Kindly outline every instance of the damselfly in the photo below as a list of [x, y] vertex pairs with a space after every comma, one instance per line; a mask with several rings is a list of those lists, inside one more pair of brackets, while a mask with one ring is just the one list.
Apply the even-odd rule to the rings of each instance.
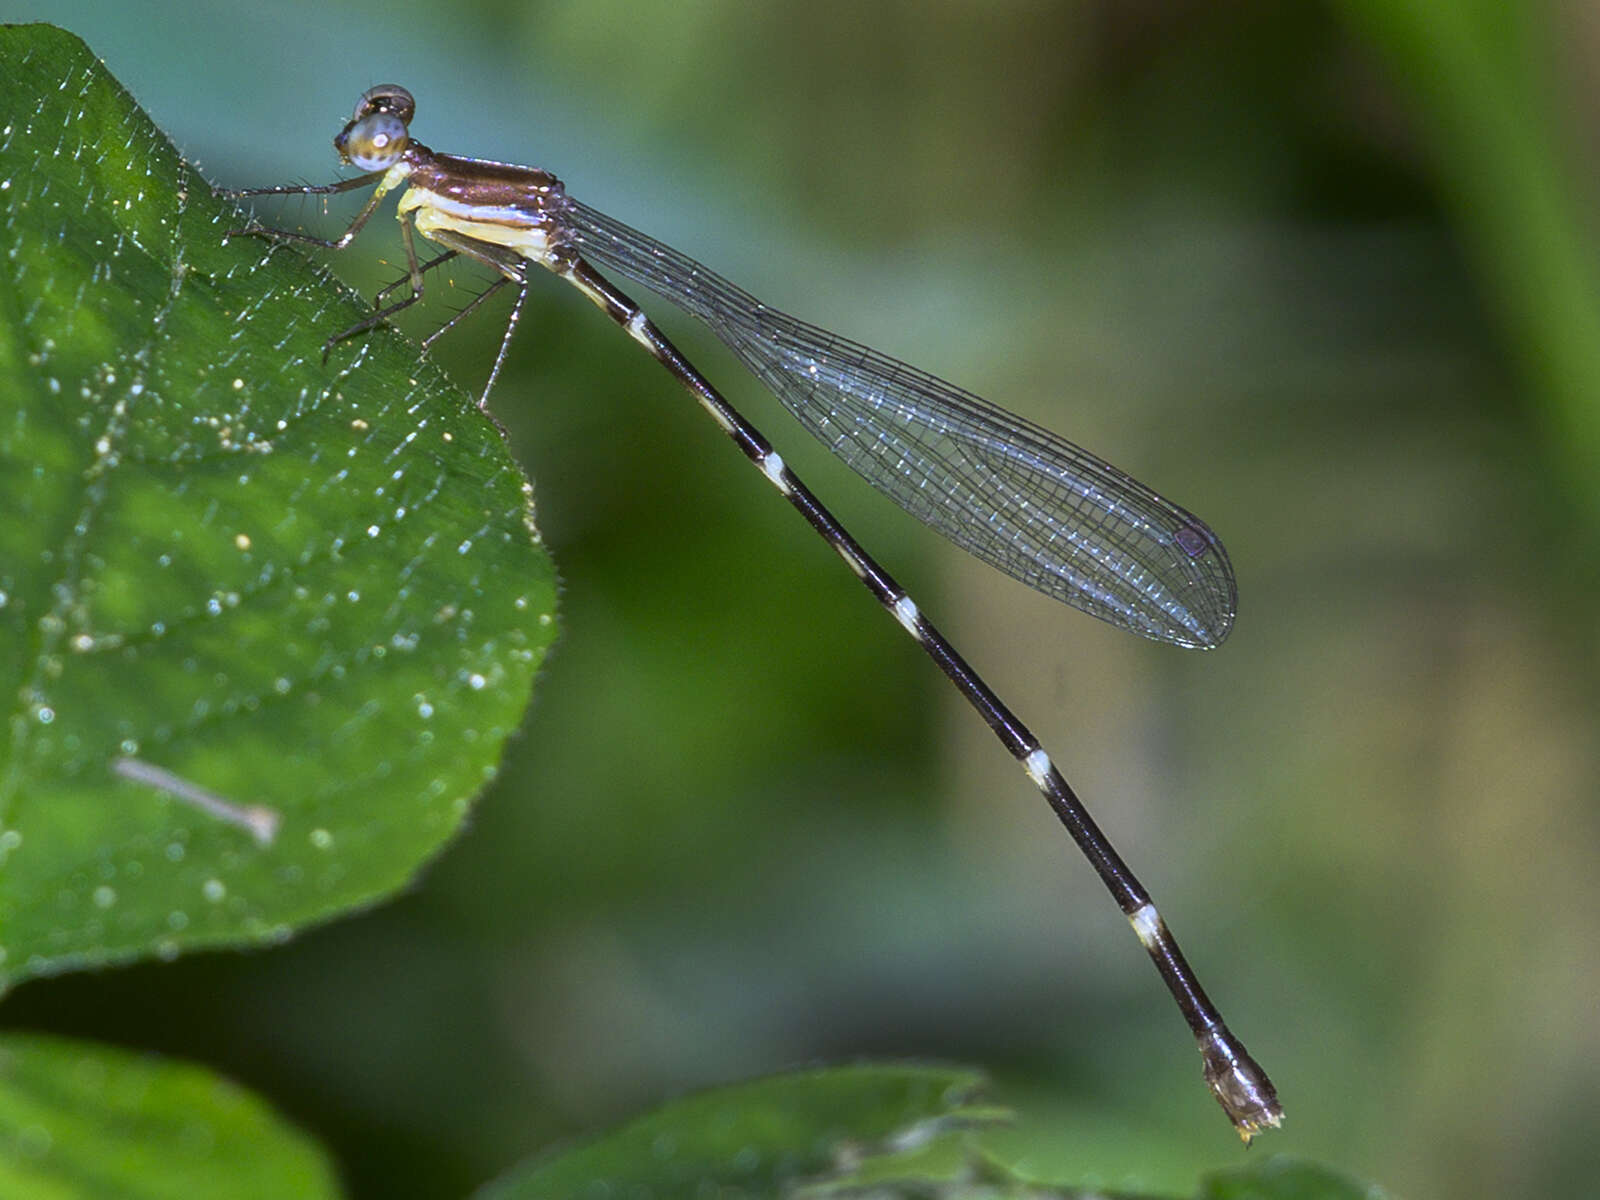
[[[757, 431], [688, 362], [636, 304], [604, 278], [597, 266], [630, 278], [706, 323], [810, 431], [868, 481], [960, 547], [1050, 596], [1140, 635], [1189, 647], [1213, 648], [1230, 632], [1236, 600], [1233, 572], [1221, 543], [1202, 521], [1127, 475], [1064, 439], [922, 371], [770, 308], [686, 256], [569, 197], [558, 178], [539, 169], [435, 153], [409, 136], [416, 104], [405, 88], [385, 84], [364, 92], [334, 145], [343, 160], [366, 173], [334, 184], [233, 191], [230, 196], [337, 193], [372, 186], [373, 195], [341, 236], [327, 240], [292, 231], [253, 228], [237, 232], [340, 249], [350, 244], [389, 192], [404, 187], [397, 209], [407, 262], [407, 276], [379, 294], [371, 316], [329, 338], [324, 348], [375, 327], [422, 298], [426, 273], [460, 255], [499, 273], [492, 285], [421, 343], [424, 348], [506, 285], [517, 287], [511, 315], [479, 402], [485, 405], [503, 366], [537, 266], [571, 283], [671, 372], [952, 681], [1031, 778], [1113, 895], [1164, 979], [1199, 1044], [1206, 1081], [1243, 1139], [1281, 1122], [1275, 1088], [1212, 1005], [1142, 885], [1125, 865], [1033, 734], [973, 671], [889, 574], [848, 534]], [[444, 248], [435, 258], [418, 261], [414, 233]], [[386, 306], [382, 301], [407, 284], [410, 292]]]

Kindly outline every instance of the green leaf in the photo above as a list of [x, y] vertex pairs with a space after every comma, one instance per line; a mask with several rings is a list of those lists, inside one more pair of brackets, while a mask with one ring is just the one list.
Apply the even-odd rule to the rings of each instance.
[[946, 1068], [895, 1066], [854, 1066], [789, 1074], [703, 1092], [673, 1102], [594, 1141], [516, 1171], [478, 1193], [479, 1200], [591, 1196], [627, 1196], [659, 1200], [775, 1196], [801, 1184], [849, 1174], [872, 1156], [920, 1148], [933, 1140], [999, 1120], [1005, 1114], [968, 1103], [983, 1079], [975, 1072]]
[[339, 1195], [334, 1174], [316, 1146], [255, 1097], [199, 1067], [65, 1039], [12, 1035], [0, 1040], [0, 1194], [44, 1200], [99, 1197], [134, 1200], [189, 1196], [228, 1200], [250, 1197], [314, 1199]]
[[[889, 1160], [890, 1170], [865, 1171], [847, 1181], [794, 1191], [792, 1200], [1164, 1200], [1149, 1194], [1041, 1182], [1022, 1178], [1003, 1165], [969, 1156], [962, 1169], [908, 1169], [896, 1160]], [[1248, 1167], [1216, 1173], [1202, 1182], [1195, 1200], [1384, 1200], [1388, 1194], [1375, 1186], [1361, 1184], [1317, 1164], [1280, 1156]]]
[[[1152, 1196], [1024, 1176], [995, 1155], [983, 1136], [1009, 1120], [1010, 1112], [978, 1103], [982, 1074], [954, 1068], [866, 1064], [788, 1074], [702, 1092], [673, 1102], [594, 1140], [520, 1168], [478, 1192], [477, 1200], [624, 1196], [641, 1200], [780, 1198], [790, 1200], [1159, 1200]], [[1208, 1177], [1196, 1200], [1382, 1200], [1384, 1193], [1312, 1164], [1280, 1157]]]
[[1216, 1173], [1208, 1177], [1200, 1189], [1198, 1200], [1383, 1200], [1389, 1194], [1375, 1185], [1363, 1184], [1319, 1165], [1279, 1155], [1250, 1166]]
[[200, 946], [267, 940], [396, 890], [458, 827], [524, 712], [534, 672], [553, 634], [554, 575], [531, 524], [530, 492], [494, 425], [402, 338], [385, 328], [340, 346], [324, 366], [323, 341], [371, 310], [294, 251], [224, 235], [243, 215], [218, 199], [76, 37], [37, 24], [0, 32], [0, 593], [0, 694], [10, 699], [0, 751], [0, 985], [43, 972]]

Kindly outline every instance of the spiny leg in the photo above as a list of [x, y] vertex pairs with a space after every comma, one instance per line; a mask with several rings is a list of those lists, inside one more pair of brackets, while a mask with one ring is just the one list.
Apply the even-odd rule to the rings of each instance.
[[[511, 336], [519, 317], [526, 292], [526, 282], [503, 274], [461, 309], [453, 314], [436, 329], [420, 341], [420, 354], [425, 356], [441, 336], [465, 320], [510, 282], [522, 282], [522, 292], [514, 308], [487, 384], [478, 402], [480, 408], [486, 407], [489, 393], [507, 353]], [[420, 272], [424, 274], [459, 255], [462, 251], [450, 249], [421, 265]], [[409, 274], [382, 289], [374, 296], [374, 304], [379, 305], [384, 297], [410, 281]], [[414, 297], [407, 304], [414, 302]]]
[[[498, 351], [488, 379], [478, 401], [480, 408], [486, 408], [490, 394], [507, 356], [514, 332], [519, 321], [529, 290], [529, 281], [523, 278], [515, 301]], [[502, 279], [501, 283], [511, 281]]]
[[[327, 249], [342, 250], [352, 242], [376, 210], [390, 189], [386, 183], [387, 171], [377, 171], [327, 185], [288, 186], [221, 192], [229, 196], [333, 194], [374, 185], [373, 193], [345, 231], [336, 239], [326, 239], [296, 231], [267, 228], [250, 228], [229, 231], [223, 236], [245, 235], [312, 245]], [[382, 308], [371, 316], [332, 336], [324, 342], [322, 358], [326, 361], [334, 344], [375, 327], [389, 317], [421, 299], [423, 291], [422, 272], [415, 253], [410, 221], [402, 216], [400, 223], [408, 266], [407, 279], [412, 287], [412, 294], [406, 299]]]
[[453, 230], [433, 229], [426, 236], [451, 250], [500, 271], [501, 277], [459, 312], [455, 314], [422, 342], [423, 352], [427, 351], [442, 334], [454, 327], [508, 283], [518, 283], [519, 290], [488, 379], [478, 401], [479, 408], [486, 408], [489, 396], [506, 359], [511, 341], [525, 304], [528, 290], [528, 261], [510, 248], [477, 240]]
[[223, 236], [254, 236], [280, 241], [293, 241], [329, 249], [344, 249], [356, 237], [388, 191], [381, 183], [386, 172], [377, 171], [327, 185], [284, 186], [256, 189], [218, 189], [215, 194], [235, 199], [269, 195], [317, 195], [336, 194], [377, 184], [373, 194], [345, 231], [337, 239], [324, 239], [298, 231], [261, 227], [248, 228], [226, 231]]
[[[409, 273], [392, 283], [388, 284], [375, 293], [372, 300], [374, 308], [381, 307], [384, 298], [401, 287], [410, 282]], [[459, 254], [454, 250], [448, 250], [421, 265], [420, 270], [424, 275], [454, 258]]]
[[[324, 363], [335, 344], [383, 324], [388, 318], [420, 301], [424, 293], [423, 269], [419, 264], [415, 251], [412, 223], [403, 213], [399, 221], [408, 267], [407, 277], [399, 282], [409, 282], [412, 290], [409, 296], [380, 308], [348, 328], [328, 338], [323, 347]], [[376, 197], [373, 203], [368, 205], [368, 212], [376, 202]], [[388, 291], [394, 290], [395, 285], [391, 285]], [[366, 216], [364, 212], [358, 223]], [[346, 237], [353, 236], [348, 231]]]
[[239, 198], [272, 195], [312, 195], [335, 194], [373, 185], [381, 179], [385, 172], [380, 170], [322, 185], [278, 185], [261, 188], [231, 189], [225, 188], [213, 188], [213, 195], [230, 198]]
[[958, 689], [1030, 778], [1111, 892], [1167, 986], [1197, 1042], [1207, 1083], [1243, 1141], [1283, 1120], [1273, 1084], [1213, 1006], [1142, 884], [1126, 865], [1028, 727], [1019, 720], [921, 612], [908, 594], [855, 540], [787, 466], [762, 435], [705, 380], [635, 303], [580, 258], [557, 270], [656, 358], [699, 402], [764, 476], [803, 516]]
[[493, 282], [462, 308], [453, 314], [435, 330], [424, 338], [420, 344], [422, 353], [426, 354], [442, 335], [459, 324], [467, 318], [501, 289], [513, 281], [503, 276]]

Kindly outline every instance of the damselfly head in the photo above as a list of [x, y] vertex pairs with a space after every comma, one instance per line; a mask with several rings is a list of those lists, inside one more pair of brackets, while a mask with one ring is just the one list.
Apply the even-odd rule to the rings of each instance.
[[408, 126], [415, 110], [414, 100], [409, 91], [397, 85], [385, 84], [368, 89], [358, 100], [351, 119], [334, 141], [335, 148], [344, 160], [366, 171], [384, 171], [399, 160], [408, 143]]

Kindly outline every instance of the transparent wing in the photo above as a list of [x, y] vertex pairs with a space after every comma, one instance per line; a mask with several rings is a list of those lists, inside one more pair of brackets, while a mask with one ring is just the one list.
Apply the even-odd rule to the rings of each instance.
[[1091, 453], [983, 399], [892, 358], [774, 310], [693, 260], [578, 201], [563, 216], [582, 254], [598, 267], [628, 277], [701, 320], [773, 391], [800, 422], [871, 484], [961, 548], [1046, 594], [1139, 635], [1190, 647], [1215, 648], [1231, 630], [1236, 604], [1235, 578], [1222, 543], [1202, 521]]

